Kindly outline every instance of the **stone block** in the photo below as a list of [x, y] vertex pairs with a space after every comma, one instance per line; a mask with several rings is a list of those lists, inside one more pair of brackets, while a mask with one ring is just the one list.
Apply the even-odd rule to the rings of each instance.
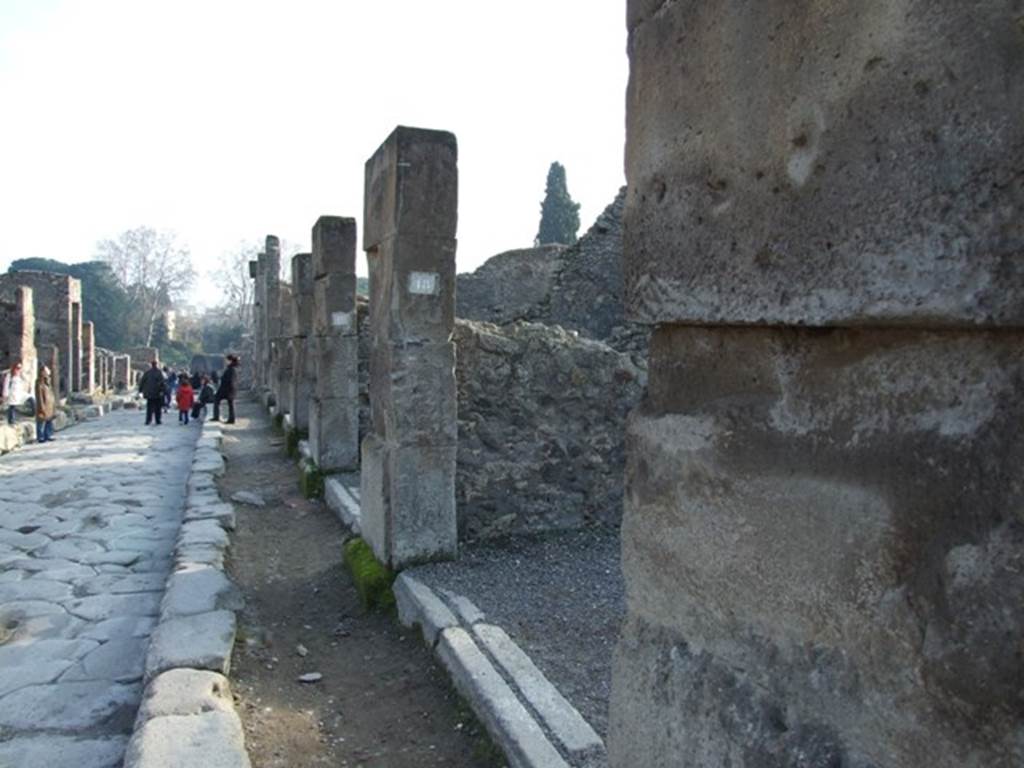
[[629, 316], [645, 323], [848, 325], [1024, 326], [1024, 229], [1020, 225], [1024, 194], [1018, 171], [1024, 162], [1024, 69], [1020, 27], [1005, 2], [966, 3], [956, 0], [902, 4], [818, 4], [797, 9], [787, 0], [727, 4], [631, 0], [625, 165], [629, 191], [625, 210], [626, 291]]
[[321, 399], [335, 398], [356, 402], [358, 398], [358, 387], [359, 341], [356, 336], [318, 336], [313, 339], [313, 354], [315, 358], [315, 380], [313, 390], [314, 397]]
[[320, 216], [314, 226], [312, 232], [313, 278], [317, 279], [332, 273], [355, 275], [356, 227], [355, 218], [346, 218], [334, 216]]
[[325, 491], [325, 501], [328, 507], [334, 512], [343, 525], [347, 526], [355, 536], [361, 535], [361, 523], [362, 515], [360, 506], [349, 490], [338, 477], [327, 476], [324, 481]]
[[386, 443], [372, 434], [362, 442], [361, 491], [362, 526], [364, 537], [381, 561], [396, 571], [415, 564], [455, 558], [457, 552], [457, 540], [454, 489], [455, 460], [456, 450], [454, 446], [404, 446]]
[[358, 401], [348, 398], [314, 399], [310, 413], [309, 444], [312, 458], [323, 472], [332, 472], [358, 469], [359, 463], [359, 428]]
[[438, 646], [438, 656], [451, 676], [456, 688], [470, 703], [475, 713], [515, 768], [542, 766], [546, 768], [569, 768], [569, 764], [565, 761], [547, 738], [540, 726], [521, 703], [512, 690], [479, 649], [465, 630], [455, 627], [442, 630]]
[[498, 626], [487, 624], [475, 624], [472, 634], [495, 662], [506, 678], [512, 682], [544, 723], [547, 729], [570, 755], [578, 761], [604, 754], [604, 743], [594, 730], [536, 666], [527, 654]]
[[456, 240], [401, 234], [386, 240], [367, 254], [369, 271], [371, 331], [375, 339], [394, 342], [415, 341], [443, 342], [449, 339], [454, 327]]
[[457, 439], [457, 407], [455, 377], [455, 345], [447, 342], [438, 344], [377, 344], [370, 351], [370, 393], [371, 413], [374, 432], [385, 441], [403, 444], [454, 445]]
[[433, 648], [441, 631], [447, 628], [459, 626], [459, 620], [432, 589], [407, 573], [401, 573], [396, 579], [392, 587], [396, 602], [400, 622], [407, 627], [419, 627], [428, 646]]
[[162, 621], [153, 632], [146, 661], [146, 681], [151, 680], [159, 674], [175, 668], [189, 668], [214, 671], [225, 675], [229, 673], [236, 628], [235, 613], [227, 610], [219, 610], [212, 612], [175, 618]]
[[221, 609], [237, 611], [243, 607], [244, 602], [240, 592], [221, 570], [213, 567], [194, 566], [175, 571], [168, 579], [161, 605], [161, 617], [166, 618], [206, 613]]
[[204, 768], [250, 768], [251, 764], [244, 747], [244, 735], [240, 719], [235, 712], [217, 710], [189, 716], [170, 715], [149, 719], [132, 737], [125, 755], [124, 768], [183, 768], [200, 765]]
[[455, 136], [447, 131], [431, 130], [398, 126], [366, 163], [363, 232], [364, 250], [373, 249], [398, 232], [415, 237], [450, 239], [455, 237], [457, 217], [457, 144]]
[[331, 273], [316, 279], [313, 289], [314, 296], [313, 309], [313, 329], [317, 336], [336, 335], [354, 335], [357, 331], [355, 305], [357, 279], [354, 273]]
[[233, 712], [233, 701], [228, 679], [219, 673], [204, 670], [184, 669], [172, 669], [155, 677], [145, 689], [136, 720], [137, 728], [151, 718], [171, 715], [188, 716], [214, 711]]
[[912, 329], [825, 329], [660, 327], [652, 336], [649, 394], [629, 424], [622, 567], [627, 583], [628, 614], [615, 665], [609, 746], [611, 765], [658, 765], [669, 755], [702, 754], [710, 766], [742, 753], [747, 764], [829, 764], [915, 766], [1011, 765], [1019, 762], [1021, 658], [1005, 652], [1005, 638], [1024, 636], [1024, 569], [1018, 567], [1024, 529], [1013, 513], [1024, 505], [1024, 440], [1018, 426], [1024, 418], [1024, 333], [1006, 331], [928, 331]]

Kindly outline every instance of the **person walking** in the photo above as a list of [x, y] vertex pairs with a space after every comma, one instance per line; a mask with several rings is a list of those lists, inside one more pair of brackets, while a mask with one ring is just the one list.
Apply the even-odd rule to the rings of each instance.
[[160, 426], [166, 391], [166, 382], [164, 374], [159, 368], [158, 360], [152, 360], [150, 368], [140, 378], [138, 386], [139, 391], [147, 401], [145, 425], [150, 425], [154, 418], [156, 424]]
[[163, 366], [163, 373], [165, 380], [165, 385], [163, 406], [164, 412], [168, 412], [172, 401], [174, 397], [177, 384], [177, 375], [166, 366]]
[[194, 399], [194, 393], [188, 375], [184, 372], [180, 374], [177, 391], [177, 405], [179, 413], [179, 423], [183, 425], [189, 425], [190, 412], [192, 408]]
[[235, 423], [234, 401], [237, 395], [237, 368], [240, 364], [239, 356], [233, 355], [226, 356], [227, 365], [222, 375], [215, 400], [213, 421], [219, 421], [219, 404], [221, 400], [228, 400], [228, 417], [225, 423], [231, 424]]
[[21, 361], [15, 361], [4, 376], [2, 384], [2, 400], [6, 410], [7, 423], [13, 426], [17, 408], [25, 404], [29, 397], [29, 386], [23, 375]]
[[38, 444], [54, 440], [53, 433], [53, 422], [55, 414], [55, 399], [51, 382], [51, 372], [48, 366], [43, 366], [40, 370], [35, 389], [36, 415], [36, 434]]

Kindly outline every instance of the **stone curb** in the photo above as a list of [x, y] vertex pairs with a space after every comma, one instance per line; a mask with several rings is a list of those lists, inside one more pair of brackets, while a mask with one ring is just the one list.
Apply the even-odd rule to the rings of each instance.
[[187, 486], [185, 511], [174, 553], [174, 568], [167, 581], [161, 603], [160, 618], [150, 640], [145, 663], [145, 690], [123, 764], [125, 768], [165, 768], [169, 766], [203, 766], [207, 768], [250, 768], [241, 721], [235, 711], [227, 678], [236, 632], [236, 611], [242, 607], [242, 596], [223, 570], [224, 553], [231, 544], [227, 532], [235, 527], [234, 507], [220, 498], [214, 479], [224, 473], [225, 465], [220, 451], [223, 436], [218, 424], [205, 421], [198, 439]]
[[583, 768], [607, 764], [603, 740], [536, 666], [529, 657], [500, 627], [486, 623], [484, 614], [467, 598], [445, 591], [439, 594], [406, 571], [398, 576], [393, 586], [400, 622], [407, 627], [419, 627], [428, 646], [433, 649], [451, 676], [456, 686], [515, 768]]
[[342, 523], [350, 529], [357, 536], [361, 535], [361, 507], [350, 491], [338, 478], [329, 476], [324, 479], [324, 499], [327, 505], [336, 515]]

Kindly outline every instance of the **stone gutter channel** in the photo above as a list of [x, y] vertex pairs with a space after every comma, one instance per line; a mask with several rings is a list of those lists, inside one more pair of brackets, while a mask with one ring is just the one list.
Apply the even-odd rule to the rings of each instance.
[[[401, 624], [420, 628], [424, 641], [447, 671], [453, 683], [514, 768], [600, 768], [607, 765], [605, 746], [600, 736], [501, 627], [487, 622], [485, 615], [467, 598], [444, 589], [436, 591], [415, 577], [415, 568], [398, 575], [393, 587]], [[358, 489], [346, 484], [341, 476], [325, 477], [324, 494], [327, 505], [356, 536], [360, 533], [361, 514]], [[300, 464], [313, 462], [306, 442], [299, 442]]]
[[124, 761], [125, 768], [164, 768], [177, 765], [214, 766], [221, 768], [250, 768], [240, 718], [235, 711], [228, 678], [236, 632], [236, 611], [242, 608], [242, 595], [224, 573], [224, 555], [229, 546], [228, 532], [236, 526], [233, 506], [221, 500], [214, 480], [226, 471], [221, 449], [222, 433], [218, 423], [206, 421], [199, 436], [188, 482], [185, 513], [174, 552], [174, 567], [167, 581], [158, 623], [151, 638], [145, 662], [144, 692]]

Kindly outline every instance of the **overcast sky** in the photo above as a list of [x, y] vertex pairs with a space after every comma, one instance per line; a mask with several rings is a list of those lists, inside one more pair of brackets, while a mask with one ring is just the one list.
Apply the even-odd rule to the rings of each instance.
[[[73, 262], [91, 259], [96, 241], [140, 225], [173, 230], [190, 249], [199, 272], [213, 269], [243, 240], [255, 241], [272, 232], [297, 248], [308, 249], [312, 225], [319, 214], [355, 216], [361, 225], [363, 164], [397, 124], [449, 130], [457, 135], [460, 156], [459, 271], [469, 271], [497, 252], [533, 244], [548, 165], [555, 159], [566, 165], [570, 193], [581, 205], [581, 234], [623, 184], [624, 96], [627, 70], [623, 0], [356, 0], [265, 2], [109, 0], [0, 0], [0, 270], [16, 258], [38, 256]], [[196, 298], [214, 304], [218, 295], [207, 286]]]

